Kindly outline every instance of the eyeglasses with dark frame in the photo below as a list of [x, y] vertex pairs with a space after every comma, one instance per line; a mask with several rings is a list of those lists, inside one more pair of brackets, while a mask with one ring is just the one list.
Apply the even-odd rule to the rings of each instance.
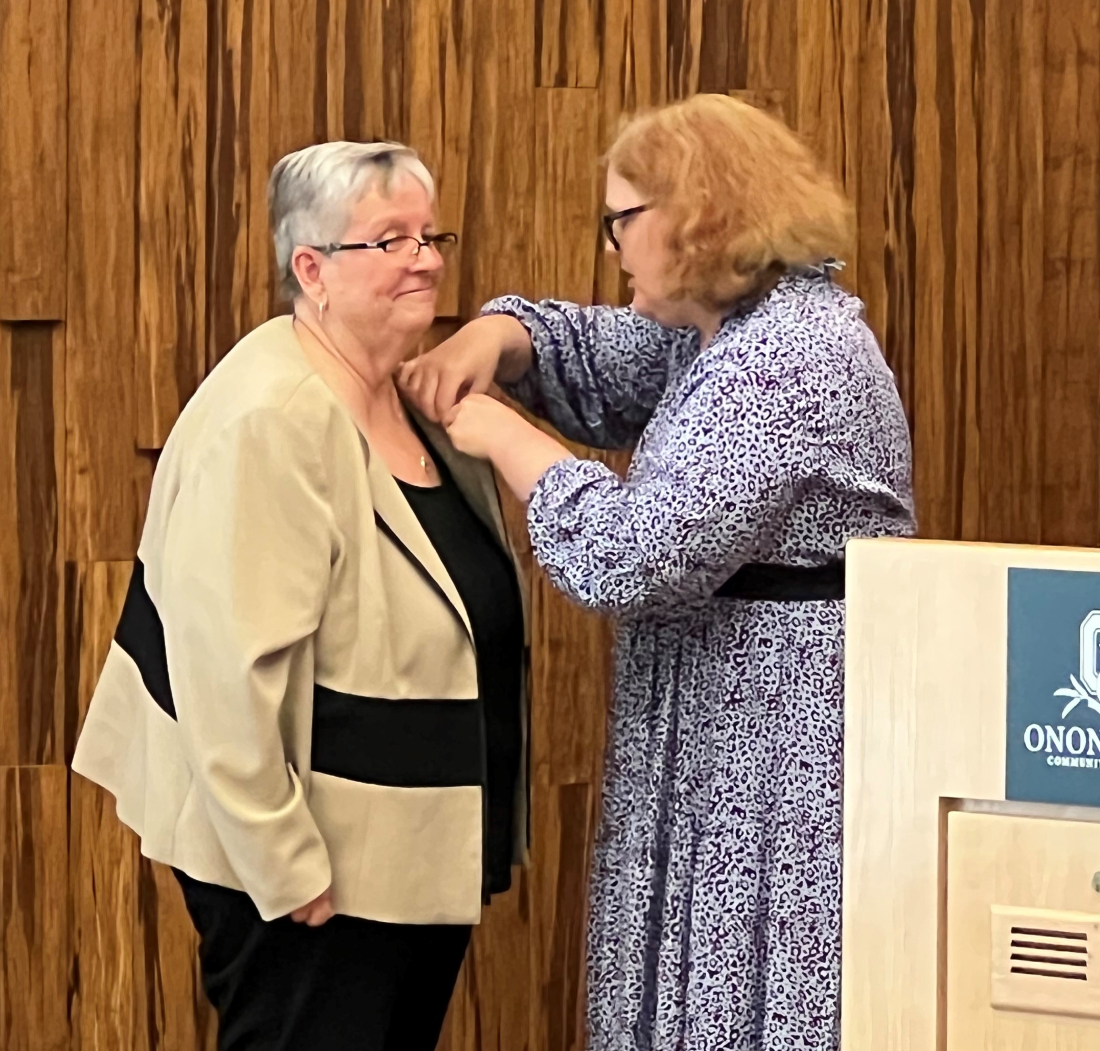
[[651, 208], [652, 204], [643, 204], [618, 211], [605, 213], [602, 218], [605, 235], [615, 251], [620, 251], [620, 244], [614, 232], [614, 224], [623, 219], [645, 212]]
[[457, 244], [459, 235], [449, 232], [444, 232], [421, 239], [411, 235], [399, 235], [371, 243], [364, 242], [356, 243], [332, 243], [321, 246], [309, 246], [328, 256], [341, 251], [364, 250], [379, 250], [388, 255], [398, 255], [414, 247], [413, 255], [418, 256], [422, 248], [431, 247], [441, 253], [446, 248]]

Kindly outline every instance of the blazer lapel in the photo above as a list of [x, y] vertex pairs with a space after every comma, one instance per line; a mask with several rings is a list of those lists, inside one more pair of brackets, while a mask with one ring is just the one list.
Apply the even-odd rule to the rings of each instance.
[[486, 463], [458, 452], [449, 439], [441, 426], [432, 422], [407, 405], [408, 409], [431, 446], [433, 452], [446, 464], [456, 484], [472, 509], [505, 551], [510, 553], [498, 493], [492, 468]]
[[462, 600], [443, 564], [389, 470], [378, 454], [371, 451], [361, 436], [364, 452], [367, 458], [370, 487], [375, 512], [385, 526], [384, 531], [427, 576], [454, 609], [472, 639], [472, 629]]
[[436, 454], [446, 464], [456, 484], [473, 510], [486, 526], [513, 563], [520, 581], [520, 592], [524, 621], [525, 640], [530, 643], [531, 618], [528, 575], [508, 535], [504, 523], [499, 492], [492, 467], [487, 463], [459, 452], [448, 437], [444, 428], [422, 416], [414, 407], [406, 402], [406, 407]]

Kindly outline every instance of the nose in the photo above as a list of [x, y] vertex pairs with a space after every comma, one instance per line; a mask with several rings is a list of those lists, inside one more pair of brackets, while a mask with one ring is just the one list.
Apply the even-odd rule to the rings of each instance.
[[411, 261], [411, 269], [417, 272], [435, 272], [444, 268], [444, 261], [440, 252], [433, 246], [421, 246]]

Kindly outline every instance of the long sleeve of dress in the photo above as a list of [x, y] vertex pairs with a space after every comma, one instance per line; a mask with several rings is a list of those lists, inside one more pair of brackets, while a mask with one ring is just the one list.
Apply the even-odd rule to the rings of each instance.
[[537, 415], [550, 421], [565, 437], [598, 448], [627, 448], [637, 440], [664, 392], [680, 350], [695, 339], [693, 332], [663, 328], [628, 308], [590, 307], [550, 300], [534, 303], [512, 295], [486, 303], [482, 313], [508, 315], [520, 321], [531, 336], [534, 365], [523, 378], [507, 387], [508, 392]]
[[[811, 449], [795, 393], [776, 396], [776, 377], [744, 371], [724, 361], [712, 368], [693, 371], [673, 419], [658, 441], [639, 447], [629, 481], [624, 482], [599, 462], [567, 459], [551, 467], [537, 483], [529, 506], [528, 521], [535, 554], [556, 587], [589, 608], [624, 616], [710, 596], [741, 564], [767, 556], [770, 533], [788, 511], [812, 467]], [[786, 401], [786, 410], [778, 420], [775, 411]]]
[[214, 443], [178, 494], [166, 537], [159, 597], [169, 670], [178, 720], [192, 772], [230, 865], [266, 920], [284, 915], [321, 894], [332, 880], [327, 849], [305, 799], [302, 786], [284, 751], [279, 725], [289, 677], [312, 676], [312, 636], [319, 623], [330, 576], [334, 528], [318, 482], [325, 477], [317, 447], [285, 411], [264, 408], [233, 424]]

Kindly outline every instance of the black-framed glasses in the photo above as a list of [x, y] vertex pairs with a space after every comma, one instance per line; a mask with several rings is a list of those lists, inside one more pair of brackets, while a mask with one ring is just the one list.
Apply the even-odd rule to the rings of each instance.
[[616, 251], [620, 251], [620, 245], [614, 231], [614, 224], [619, 221], [646, 211], [651, 208], [652, 204], [643, 204], [618, 211], [605, 213], [602, 217], [603, 226], [607, 239]]
[[340, 251], [363, 250], [379, 250], [388, 255], [397, 256], [405, 254], [419, 255], [421, 249], [430, 247], [441, 253], [458, 243], [458, 234], [445, 232], [427, 236], [423, 239], [410, 235], [399, 235], [372, 243], [332, 243], [322, 246], [310, 246], [328, 256]]

